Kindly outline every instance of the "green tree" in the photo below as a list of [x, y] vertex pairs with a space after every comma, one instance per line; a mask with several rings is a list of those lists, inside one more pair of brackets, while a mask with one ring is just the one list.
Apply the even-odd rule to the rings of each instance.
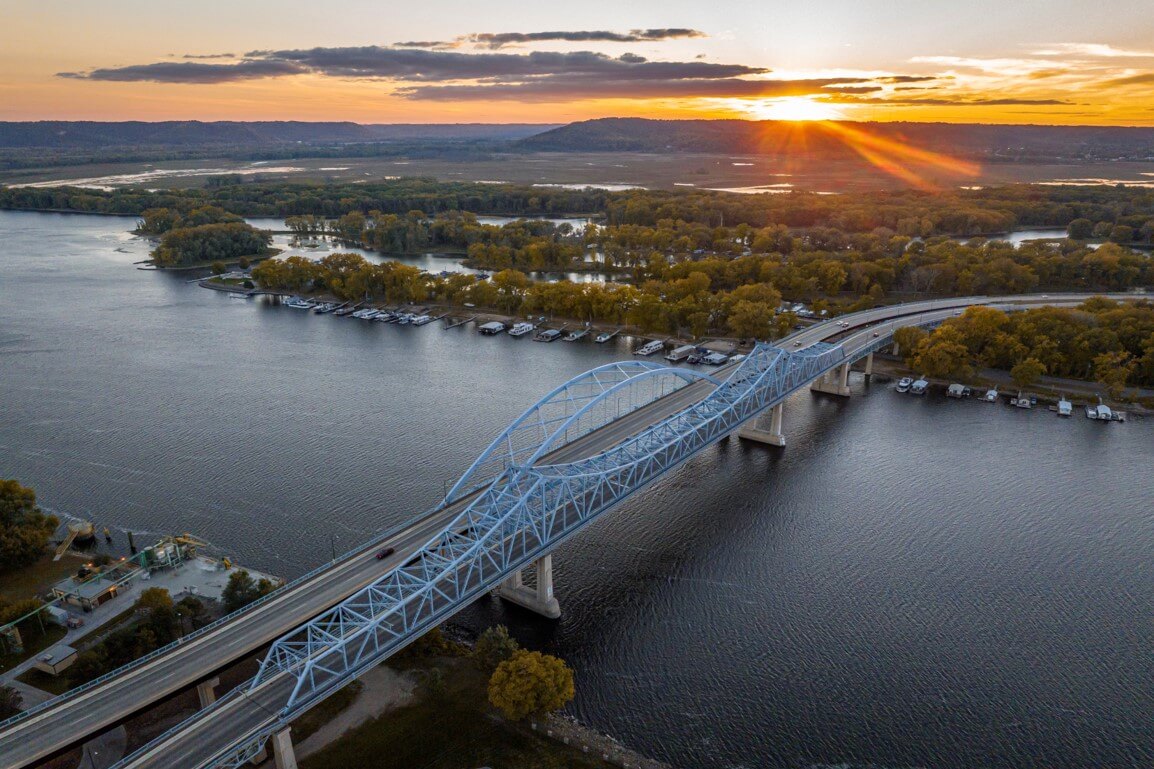
[[176, 605], [176, 609], [182, 617], [187, 618], [192, 629], [196, 629], [207, 623], [208, 617], [207, 611], [203, 602], [194, 596], [186, 596], [179, 601]]
[[490, 671], [494, 670], [503, 662], [511, 658], [521, 648], [516, 640], [510, 636], [506, 627], [501, 625], [488, 628], [482, 632], [477, 641], [474, 648], [473, 656], [485, 669]]
[[70, 667], [68, 673], [70, 681], [81, 684], [95, 679], [112, 669], [102, 646], [97, 647], [79, 653], [76, 660]]
[[551, 655], [520, 650], [509, 659], [499, 664], [490, 679], [488, 687], [489, 701], [511, 720], [520, 720], [530, 715], [550, 713], [562, 707], [575, 697], [574, 677], [571, 670], [562, 660]]
[[35, 492], [30, 488], [24, 487], [15, 480], [0, 480], [0, 571], [10, 570], [31, 564], [43, 554], [49, 538], [60, 523], [55, 516], [45, 515], [36, 504]]
[[230, 613], [244, 606], [273, 591], [276, 587], [268, 580], [263, 578], [257, 583], [246, 570], [240, 569], [231, 574], [222, 594], [222, 601], [226, 613]]
[[1021, 387], [1027, 387], [1032, 385], [1038, 381], [1046, 372], [1046, 366], [1036, 358], [1031, 357], [1025, 359], [1014, 365], [1010, 372], [1013, 382]]
[[1075, 240], [1086, 240], [1092, 237], [1093, 234], [1094, 224], [1090, 219], [1080, 218], [1070, 222], [1067, 228], [1067, 233], [1069, 238]]
[[171, 609], [175, 606], [168, 589], [157, 587], [152, 587], [146, 589], [141, 592], [137, 600], [134, 608], [139, 611], [150, 612], [160, 609]]
[[0, 686], [0, 721], [9, 718], [22, 711], [23, 699], [19, 692], [10, 686]]

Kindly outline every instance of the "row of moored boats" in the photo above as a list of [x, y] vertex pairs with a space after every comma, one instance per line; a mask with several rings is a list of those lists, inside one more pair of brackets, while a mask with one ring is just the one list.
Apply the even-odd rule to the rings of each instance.
[[360, 304], [323, 302], [294, 296], [282, 302], [283, 306], [294, 309], [310, 310], [316, 314], [332, 314], [339, 317], [352, 317], [357, 319], [418, 326], [432, 322], [435, 318], [426, 314], [366, 307], [362, 308]]
[[[1086, 418], [1102, 421], [1125, 421], [1125, 413], [1113, 410], [1099, 400], [1098, 405], [1085, 405]], [[914, 395], [923, 395], [928, 391], [930, 383], [924, 378], [901, 377], [895, 388], [900, 393], [908, 393]], [[1015, 395], [1006, 396], [1008, 404], [1021, 409], [1032, 409], [1038, 402], [1037, 396], [1020, 392]], [[974, 394], [971, 387], [958, 383], [951, 383], [947, 389], [946, 397], [957, 398], [968, 398]], [[1074, 404], [1064, 396], [1061, 396], [1053, 409], [1059, 416], [1068, 417], [1074, 413]], [[986, 391], [981, 397], [982, 402], [997, 403], [1003, 396], [994, 386]]]

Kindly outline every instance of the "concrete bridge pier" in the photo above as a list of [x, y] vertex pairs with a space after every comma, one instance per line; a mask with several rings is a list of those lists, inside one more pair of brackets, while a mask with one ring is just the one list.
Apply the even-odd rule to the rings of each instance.
[[872, 377], [872, 372], [874, 357], [874, 353], [872, 352], [867, 355], [865, 360], [864, 369], [864, 376], [868, 378]]
[[200, 708], [203, 709], [213, 704], [216, 700], [215, 688], [220, 684], [219, 677], [214, 677], [201, 682], [197, 686], [197, 691]]
[[498, 596], [550, 619], [559, 619], [561, 612], [559, 603], [553, 594], [552, 558], [550, 553], [538, 559], [530, 568], [536, 568], [536, 588], [524, 584], [521, 569], [511, 575], [494, 591]]
[[850, 363], [847, 362], [827, 372], [811, 384], [811, 391], [847, 397], [851, 394], [848, 384], [848, 378]]
[[287, 726], [283, 729], [273, 734], [270, 740], [272, 744], [275, 769], [297, 769], [298, 767], [291, 738], [291, 727]]
[[759, 428], [756, 419], [747, 424], [739, 429], [738, 434], [740, 438], [774, 446], [785, 447], [785, 440], [782, 428], [784, 403], [779, 403], [770, 410], [770, 425], [768, 430]]

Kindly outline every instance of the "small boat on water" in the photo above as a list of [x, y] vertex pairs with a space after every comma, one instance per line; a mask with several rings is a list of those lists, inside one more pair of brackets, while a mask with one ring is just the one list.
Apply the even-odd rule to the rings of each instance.
[[645, 356], [652, 355], [660, 351], [664, 348], [664, 342], [654, 340], [647, 343], [633, 352], [634, 355]]
[[1072, 416], [1073, 404], [1063, 396], [1059, 400], [1057, 406], [1057, 412], [1059, 416], [1066, 417]]
[[565, 336], [563, 341], [570, 342], [578, 341], [588, 335], [589, 328], [574, 330]]
[[615, 334], [610, 332], [602, 332], [596, 336], [594, 341], [599, 344], [604, 343], [612, 339]]
[[421, 314], [412, 316], [409, 321], [410, 325], [418, 326], [422, 326], [429, 323], [433, 320], [432, 316], [425, 314]]
[[516, 337], [520, 337], [532, 332], [535, 328], [534, 324], [527, 322], [517, 322], [512, 328], [508, 330], [509, 335]]
[[913, 384], [913, 379], [909, 377], [902, 377], [897, 384], [896, 387], [897, 392], [904, 393], [908, 393]]
[[1087, 405], [1086, 410], [1086, 416], [1091, 419], [1099, 421], [1114, 422], [1124, 422], [1126, 416], [1124, 412], [1116, 412], [1106, 405], [1099, 398], [1099, 403], [1096, 407]]
[[298, 296], [294, 296], [284, 301], [284, 306], [294, 309], [310, 309], [314, 306], [313, 303]]
[[332, 303], [324, 303], [316, 306], [313, 311], [316, 314], [326, 314], [334, 311], [338, 307]]
[[986, 402], [992, 403], [997, 402], [999, 397], [999, 393], [996, 387], [988, 389], [982, 399]]
[[248, 293], [234, 292], [230, 292], [229, 295], [230, 298], [239, 299], [248, 299], [252, 297]]
[[1017, 396], [1011, 400], [1012, 405], [1018, 408], [1025, 409], [1032, 409], [1035, 401], [1028, 396], [1024, 396], [1020, 391]]
[[394, 322], [400, 325], [409, 325], [416, 316], [411, 313], [399, 313]]
[[546, 329], [537, 333], [534, 337], [534, 341], [542, 342], [546, 342], [546, 343], [555, 341], [562, 337], [562, 331], [555, 329]]
[[919, 378], [912, 383], [909, 390], [910, 394], [920, 396], [925, 394], [928, 390], [929, 382], [923, 378]]

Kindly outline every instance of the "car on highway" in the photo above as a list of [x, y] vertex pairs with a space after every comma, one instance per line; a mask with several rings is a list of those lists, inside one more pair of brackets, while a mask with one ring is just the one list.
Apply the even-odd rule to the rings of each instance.
[[381, 560], [395, 553], [395, 548], [389, 547], [378, 552], [375, 556], [377, 560]]

